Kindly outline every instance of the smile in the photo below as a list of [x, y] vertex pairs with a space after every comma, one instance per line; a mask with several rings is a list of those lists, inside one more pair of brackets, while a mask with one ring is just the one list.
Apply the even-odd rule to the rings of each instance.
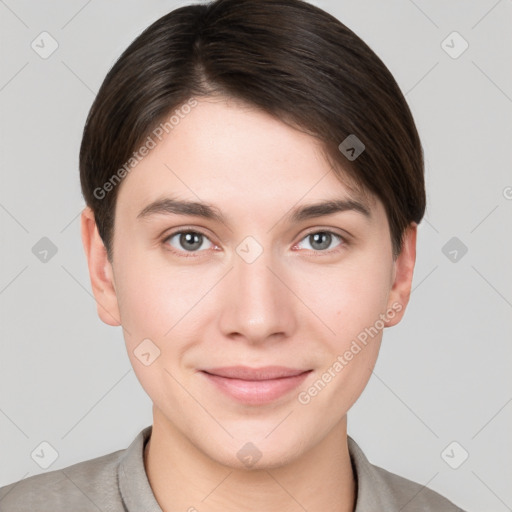
[[239, 366], [204, 370], [200, 372], [219, 391], [239, 402], [251, 405], [261, 405], [272, 402], [292, 391], [303, 382], [312, 370], [302, 370], [283, 367], [275, 367], [253, 368]]

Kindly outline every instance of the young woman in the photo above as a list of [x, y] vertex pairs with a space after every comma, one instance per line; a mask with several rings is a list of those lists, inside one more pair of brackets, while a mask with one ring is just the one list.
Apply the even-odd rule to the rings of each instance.
[[87, 118], [80, 154], [80, 179], [87, 206], [82, 213], [82, 236], [99, 317], [109, 325], [121, 325], [134, 372], [153, 403], [153, 424], [144, 429], [127, 449], [16, 482], [0, 490], [1, 508], [6, 512], [27, 510], [192, 511], [209, 512], [224, 511], [454, 511], [460, 509], [434, 491], [371, 464], [347, 431], [347, 413], [367, 385], [377, 358], [384, 329], [401, 321], [409, 299], [415, 259], [416, 231], [425, 209], [422, 147], [409, 109], [390, 71], [360, 38], [325, 11], [299, 0], [218, 0], [207, 4], [182, 7], [157, 20], [130, 45], [107, 75]]

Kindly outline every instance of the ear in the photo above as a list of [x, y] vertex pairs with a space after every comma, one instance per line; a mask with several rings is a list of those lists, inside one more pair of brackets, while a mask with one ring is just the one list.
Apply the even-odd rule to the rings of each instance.
[[107, 256], [107, 251], [99, 234], [92, 209], [88, 206], [82, 211], [81, 218], [81, 231], [82, 241], [87, 260], [92, 289], [97, 305], [97, 309], [98, 315], [103, 322], [112, 326], [117, 326], [121, 325], [119, 309], [113, 276], [113, 271], [112, 266]]
[[399, 323], [403, 316], [410, 297], [413, 273], [416, 257], [416, 248], [417, 224], [413, 222], [409, 225], [404, 234], [402, 250], [396, 259], [394, 263], [392, 288], [391, 288], [388, 300], [388, 311], [394, 314], [386, 315], [385, 326], [390, 327]]

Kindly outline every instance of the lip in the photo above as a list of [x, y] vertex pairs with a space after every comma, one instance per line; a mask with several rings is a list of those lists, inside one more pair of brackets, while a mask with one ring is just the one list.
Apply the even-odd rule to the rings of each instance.
[[271, 366], [256, 368], [244, 366], [232, 366], [219, 368], [205, 369], [200, 371], [214, 386], [225, 394], [242, 403], [253, 405], [260, 405], [272, 402], [292, 391], [302, 383], [312, 370], [297, 369], [280, 366]]

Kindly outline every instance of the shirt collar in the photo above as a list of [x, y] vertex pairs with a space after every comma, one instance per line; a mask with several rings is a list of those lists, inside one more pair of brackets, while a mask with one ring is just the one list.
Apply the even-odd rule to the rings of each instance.
[[356, 490], [356, 500], [354, 512], [362, 512], [372, 510], [398, 510], [387, 488], [383, 486], [381, 480], [377, 474], [377, 468], [370, 463], [357, 443], [348, 435], [348, 448], [357, 485]]
[[162, 510], [157, 502], [152, 490], [145, 470], [143, 454], [145, 445], [150, 437], [152, 429], [152, 424], [141, 431], [126, 450], [119, 463], [117, 472], [118, 476], [119, 488], [126, 510], [130, 512], [136, 512], [140, 511], [151, 512], [162, 512]]
[[[144, 428], [137, 436], [126, 450], [120, 460], [117, 472], [120, 492], [126, 508], [130, 512], [143, 510], [147, 512], [162, 512], [149, 483], [144, 464], [144, 449], [152, 431], [152, 425]], [[368, 460], [359, 446], [351, 437], [347, 435], [349, 452], [356, 482], [356, 504], [354, 512], [362, 512], [368, 510], [384, 509], [393, 505], [384, 489], [380, 488], [380, 482], [375, 473], [376, 469]]]

